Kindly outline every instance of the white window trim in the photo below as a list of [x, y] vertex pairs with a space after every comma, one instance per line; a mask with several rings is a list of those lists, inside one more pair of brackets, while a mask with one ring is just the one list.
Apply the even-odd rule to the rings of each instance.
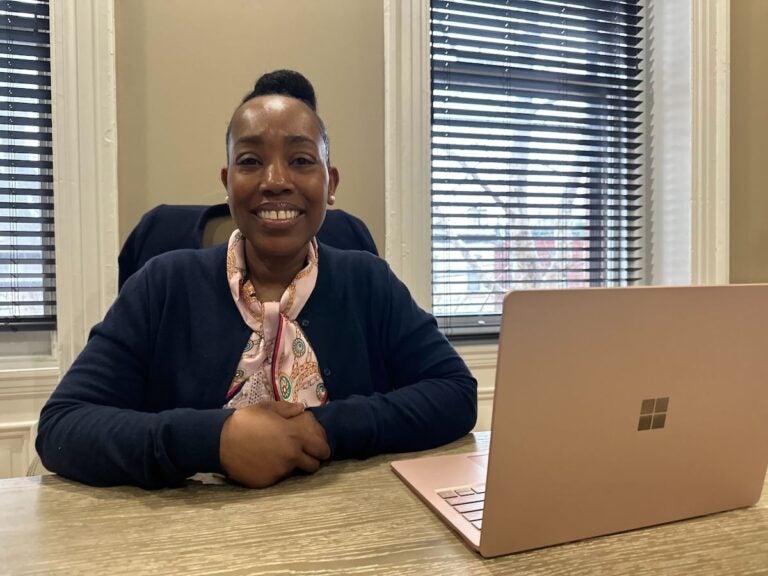
[[692, 240], [691, 253], [692, 283], [697, 284], [728, 284], [730, 277], [729, 246], [730, 181], [730, 0], [692, 0], [692, 213], [691, 224]]
[[52, 0], [52, 70], [54, 125], [54, 172], [57, 292], [57, 354], [59, 370], [63, 373], [84, 345], [91, 327], [102, 319], [117, 292], [118, 219], [117, 170], [117, 133], [114, 0]]
[[[385, 257], [398, 275], [409, 287], [421, 306], [431, 309], [430, 263], [429, 204], [429, 13], [427, 0], [384, 0], [385, 52]], [[729, 224], [729, 28], [730, 0], [692, 0], [692, 135], [691, 280], [695, 283], [728, 283]]]
[[55, 211], [57, 327], [53, 356], [6, 358], [0, 366], [0, 397], [23, 398], [48, 394], [85, 344], [90, 328], [102, 318], [117, 293], [118, 224], [116, 109], [114, 0], [52, 0], [50, 5]]
[[429, 12], [428, 0], [384, 0], [384, 60], [385, 82], [385, 257], [396, 274], [409, 288], [416, 301], [426, 310], [431, 310], [431, 255], [429, 183], [430, 149]]

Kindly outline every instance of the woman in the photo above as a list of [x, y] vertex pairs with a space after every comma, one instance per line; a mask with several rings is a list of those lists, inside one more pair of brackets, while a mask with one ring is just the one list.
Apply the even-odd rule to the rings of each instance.
[[432, 317], [419, 308], [383, 260], [365, 252], [343, 251], [317, 244], [314, 238], [325, 216], [326, 206], [334, 202], [340, 173], [330, 165], [327, 132], [316, 111], [312, 85], [297, 72], [280, 71], [263, 76], [233, 114], [227, 134], [227, 166], [220, 172], [237, 229], [226, 246], [161, 254], [132, 276], [41, 413], [37, 448], [45, 467], [62, 475], [94, 485], [135, 484], [146, 487], [175, 485], [197, 472], [219, 472], [251, 488], [268, 486], [297, 470], [314, 472], [324, 460], [430, 448], [453, 440], [470, 431], [476, 419], [476, 383], [461, 359], [438, 330]]

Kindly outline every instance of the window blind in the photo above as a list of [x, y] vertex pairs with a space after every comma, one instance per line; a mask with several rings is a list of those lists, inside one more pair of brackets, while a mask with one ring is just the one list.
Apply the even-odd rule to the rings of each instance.
[[49, 14], [48, 0], [0, 1], [0, 330], [35, 329], [51, 329], [55, 327], [55, 286], [53, 210], [52, 143]]
[[534, 0], [431, 0], [431, 199], [433, 312], [446, 332], [453, 335], [497, 332], [503, 295], [511, 289], [627, 285], [642, 280], [643, 183], [643, 1], [584, 0], [580, 1]]

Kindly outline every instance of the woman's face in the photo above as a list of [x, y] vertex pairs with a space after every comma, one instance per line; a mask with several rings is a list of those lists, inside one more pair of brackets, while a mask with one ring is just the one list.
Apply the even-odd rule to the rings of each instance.
[[250, 249], [257, 258], [273, 260], [283, 258], [288, 262], [305, 256], [309, 242], [316, 234], [324, 220], [329, 194], [334, 193], [338, 182], [338, 171], [325, 163], [326, 153], [317, 117], [303, 102], [289, 97], [270, 95], [255, 98], [241, 105], [233, 116], [229, 144], [229, 165], [221, 171], [221, 179], [228, 192], [228, 201], [233, 218], [246, 239], [246, 251]]

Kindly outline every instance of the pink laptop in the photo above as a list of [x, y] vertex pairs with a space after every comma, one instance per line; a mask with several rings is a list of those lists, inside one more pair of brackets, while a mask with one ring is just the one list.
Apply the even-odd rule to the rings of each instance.
[[488, 453], [428, 457], [392, 462], [393, 471], [479, 554], [492, 557], [749, 506], [760, 500], [768, 460], [768, 284], [709, 287], [647, 287], [552, 290], [511, 292], [505, 297], [499, 345], [491, 441]]

